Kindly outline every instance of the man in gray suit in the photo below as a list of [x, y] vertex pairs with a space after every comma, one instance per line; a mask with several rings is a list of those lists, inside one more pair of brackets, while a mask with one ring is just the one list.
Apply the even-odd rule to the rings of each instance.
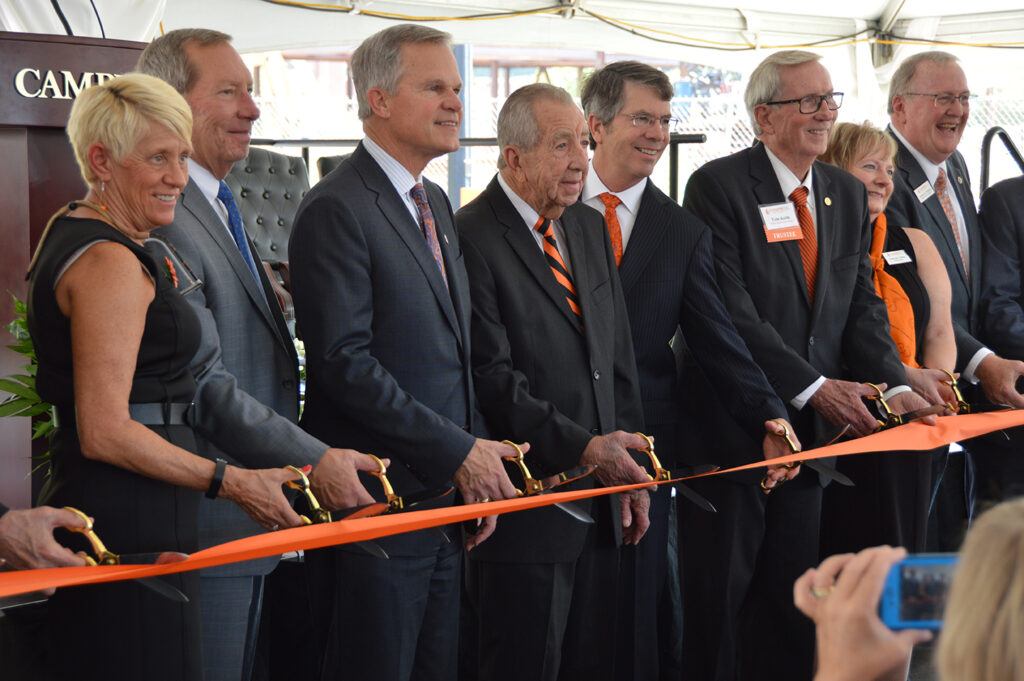
[[[315, 492], [327, 508], [340, 508], [373, 501], [358, 480], [357, 470], [374, 470], [374, 461], [352, 450], [333, 449], [298, 427], [298, 360], [279, 305], [245, 235], [234, 199], [223, 180], [234, 163], [247, 157], [252, 123], [260, 114], [251, 96], [252, 77], [225, 33], [201, 29], [175, 30], [153, 41], [141, 55], [137, 70], [165, 79], [185, 97], [194, 112], [193, 156], [189, 163], [190, 178], [172, 224], [160, 230], [160, 237], [170, 243], [203, 285], [186, 295], [199, 317], [202, 329], [201, 345], [193, 364], [199, 386], [188, 419], [200, 437], [200, 454], [246, 467], [316, 466], [310, 478]], [[248, 680], [259, 618], [263, 578], [277, 563], [276, 557], [203, 571], [201, 578], [204, 674], [206, 681]], [[200, 543], [205, 547], [261, 532], [234, 504], [210, 498], [200, 508]], [[218, 448], [208, 442], [214, 435], [231, 446]]]
[[[447, 34], [420, 25], [396, 25], [369, 37], [354, 52], [351, 65], [365, 137], [354, 152], [307, 194], [297, 214], [289, 249], [296, 313], [308, 353], [308, 391], [302, 426], [329, 443], [342, 442], [392, 459], [391, 480], [400, 494], [406, 495], [454, 483], [468, 502], [515, 496], [500, 457], [514, 455], [513, 447], [486, 439], [476, 407], [470, 361], [470, 293], [464, 261], [446, 195], [421, 174], [431, 159], [458, 149], [462, 83]], [[332, 575], [317, 591], [321, 599], [333, 590], [333, 610], [321, 678], [372, 679], [378, 681], [447, 680], [455, 677], [459, 603], [460, 545], [458, 528], [448, 528], [444, 534], [430, 529], [380, 540], [392, 558], [384, 560], [340, 548], [317, 553]], [[490, 519], [473, 540], [478, 543], [494, 529]], [[435, 503], [451, 504], [450, 496]]]

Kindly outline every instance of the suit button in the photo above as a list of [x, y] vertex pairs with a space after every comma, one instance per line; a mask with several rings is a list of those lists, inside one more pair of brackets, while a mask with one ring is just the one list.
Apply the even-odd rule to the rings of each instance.
[[590, 433], [594, 435], [598, 435], [599, 433], [599, 429], [597, 428], [592, 428], [591, 430], [590, 428]]
[[593, 374], [593, 377], [595, 381], [599, 380], [601, 376], [601, 374], [599, 370], [595, 370]]
[[808, 344], [809, 346], [813, 346], [815, 344], [815, 340], [814, 336], [810, 336], [808, 340]]
[[282, 383], [283, 387], [287, 389], [291, 389], [294, 388], [295, 382], [291, 379], [285, 379]]

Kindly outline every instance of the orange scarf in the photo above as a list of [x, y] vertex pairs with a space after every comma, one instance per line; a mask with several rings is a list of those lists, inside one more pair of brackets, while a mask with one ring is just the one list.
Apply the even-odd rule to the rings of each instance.
[[919, 366], [916, 360], [916, 342], [914, 314], [909, 298], [898, 281], [884, 270], [885, 262], [882, 254], [886, 240], [887, 226], [885, 214], [881, 213], [874, 222], [872, 240], [869, 253], [874, 272], [874, 282], [877, 295], [885, 302], [890, 322], [890, 333], [896, 345], [903, 363], [914, 368]]

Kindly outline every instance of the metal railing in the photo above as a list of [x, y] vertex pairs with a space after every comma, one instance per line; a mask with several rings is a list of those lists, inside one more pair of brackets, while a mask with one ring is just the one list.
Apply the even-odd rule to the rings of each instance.
[[[263, 138], [252, 140], [252, 144], [258, 146], [279, 146], [300, 147], [301, 155], [308, 169], [310, 165], [310, 148], [315, 147], [355, 147], [362, 139], [274, 139]], [[679, 146], [683, 144], [704, 144], [707, 140], [707, 136], [703, 133], [672, 133], [669, 140], [669, 151], [670, 173], [669, 192], [672, 199], [678, 202], [679, 154]], [[496, 138], [471, 137], [460, 139], [460, 147], [497, 147], [497, 142]]]
[[981, 160], [980, 189], [982, 193], [989, 187], [990, 171], [991, 149], [993, 140], [998, 137], [1011, 158], [1015, 161], [1020, 171], [1024, 174], [1024, 157], [1011, 138], [1008, 132], [1002, 126], [993, 126], [984, 135], [981, 147]]

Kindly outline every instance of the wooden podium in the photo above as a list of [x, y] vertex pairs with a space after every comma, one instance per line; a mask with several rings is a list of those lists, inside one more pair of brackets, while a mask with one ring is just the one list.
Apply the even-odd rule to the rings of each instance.
[[[12, 316], [11, 293], [24, 300], [28, 288], [24, 278], [33, 249], [48, 219], [62, 204], [85, 195], [85, 187], [64, 130], [73, 99], [83, 88], [132, 70], [145, 44], [125, 41], [0, 32], [0, 160], [0, 286], [0, 326], [5, 328]], [[29, 418], [0, 418], [0, 501], [13, 508], [30, 505], [31, 434]], [[7, 349], [9, 338], [4, 328], [0, 328], [0, 376], [21, 371], [25, 359]]]

